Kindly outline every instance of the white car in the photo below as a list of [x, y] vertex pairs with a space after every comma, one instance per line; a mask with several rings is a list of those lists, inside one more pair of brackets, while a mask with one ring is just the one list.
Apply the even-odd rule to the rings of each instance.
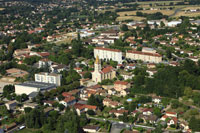
[[25, 126], [23, 125], [19, 127], [19, 130], [21, 130], [25, 128]]

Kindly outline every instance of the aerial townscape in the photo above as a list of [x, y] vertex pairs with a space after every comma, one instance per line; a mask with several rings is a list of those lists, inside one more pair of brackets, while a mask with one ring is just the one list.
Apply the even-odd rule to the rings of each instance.
[[191, 133], [200, 132], [200, 0], [0, 0], [0, 133]]

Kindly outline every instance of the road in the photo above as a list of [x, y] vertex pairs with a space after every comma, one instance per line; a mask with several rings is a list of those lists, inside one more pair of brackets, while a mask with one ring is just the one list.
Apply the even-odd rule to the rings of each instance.
[[19, 127], [23, 125], [26, 125], [24, 124], [20, 124], [18, 125], [14, 128], [13, 128], [10, 130], [5, 133], [16, 133], [14, 132], [18, 131]]
[[156, 128], [154, 127], [146, 126], [133, 124], [121, 122], [120, 121], [110, 120], [103, 118], [97, 118], [88, 116], [87, 118], [90, 119], [94, 119], [100, 121], [110, 121], [108, 122], [112, 123], [111, 133], [120, 133], [121, 130], [125, 128], [130, 129], [132, 129], [134, 127], [141, 127], [146, 129], [150, 129], [154, 130]]
[[183, 7], [179, 8], [177, 8], [174, 12], [173, 14], [169, 15], [169, 17], [174, 17], [180, 10], [181, 12], [181, 9], [185, 8]]

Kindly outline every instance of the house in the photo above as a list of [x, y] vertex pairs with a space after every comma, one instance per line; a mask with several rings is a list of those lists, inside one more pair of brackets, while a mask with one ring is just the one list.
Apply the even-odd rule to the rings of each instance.
[[91, 133], [95, 133], [99, 131], [100, 127], [96, 125], [87, 125], [83, 127], [84, 132]]
[[124, 113], [128, 113], [128, 110], [123, 110], [125, 109], [116, 110], [114, 109], [110, 111], [109, 114], [113, 114], [118, 117], [124, 114]]
[[159, 104], [161, 101], [161, 97], [159, 96], [154, 96], [153, 98], [152, 96], [152, 101], [157, 104]]
[[34, 103], [25, 103], [23, 106], [23, 110], [26, 108], [30, 108], [34, 109], [38, 107], [38, 104]]
[[44, 58], [39, 61], [39, 66], [37, 67], [41, 68], [50, 67], [53, 63], [53, 62], [46, 58]]
[[109, 107], [115, 108], [121, 105], [120, 103], [116, 101], [112, 101], [111, 99], [107, 98], [106, 97], [103, 101], [103, 105]]
[[78, 103], [76, 103], [75, 105], [74, 103], [74, 108], [75, 108], [78, 115], [82, 115], [80, 114], [89, 110], [94, 110], [92, 111], [96, 112], [98, 108], [97, 107], [97, 106], [90, 105]]
[[115, 95], [116, 94], [116, 90], [113, 88], [108, 90], [108, 95]]
[[47, 105], [51, 107], [52, 107], [55, 102], [56, 101], [43, 101], [45, 107]]
[[169, 117], [167, 115], [163, 115], [160, 120], [164, 121]]
[[114, 89], [119, 92], [126, 89], [131, 87], [131, 84], [125, 81], [115, 81], [114, 84]]
[[63, 106], [67, 107], [73, 105], [76, 103], [76, 98], [73, 96], [67, 96], [69, 97], [64, 97], [66, 98], [58, 103], [65, 105]]
[[135, 110], [132, 112], [130, 113], [134, 116], [133, 117], [137, 116], [135, 115], [139, 113], [139, 111], [137, 110]]
[[144, 110], [143, 108], [142, 114], [145, 115], [152, 115], [153, 113], [153, 109], [151, 108], [145, 108]]
[[123, 72], [120, 73], [120, 74], [123, 78], [124, 80], [131, 79], [135, 76], [131, 73]]
[[126, 89], [121, 90], [119, 95], [124, 97], [130, 93], [130, 91], [127, 87]]
[[177, 117], [177, 113], [173, 112], [166, 112], [165, 115], [169, 117]]
[[180, 128], [184, 130], [182, 131], [186, 131], [189, 130], [189, 126], [187, 122], [183, 121], [181, 122], [180, 123]]
[[55, 64], [55, 63], [51, 65], [50, 68], [49, 68], [52, 73], [60, 73], [62, 71], [67, 70], [67, 66], [63, 64]]
[[10, 101], [5, 104], [6, 108], [9, 110], [14, 110], [16, 108], [17, 104], [18, 103], [14, 100], [15, 101]]
[[128, 70], [133, 70], [137, 67], [136, 66], [135, 64], [128, 64], [128, 66], [127, 64], [125, 68]]
[[167, 124], [168, 126], [173, 125], [177, 125], [178, 121], [179, 120], [175, 117], [172, 117], [172, 118], [168, 120]]
[[82, 69], [80, 67], [77, 67], [73, 69], [78, 73], [82, 72]]
[[148, 122], [152, 124], [156, 123], [156, 120], [159, 118], [155, 115], [146, 115], [140, 114], [138, 117], [138, 119], [141, 119], [145, 122], [143, 123], [148, 123]]

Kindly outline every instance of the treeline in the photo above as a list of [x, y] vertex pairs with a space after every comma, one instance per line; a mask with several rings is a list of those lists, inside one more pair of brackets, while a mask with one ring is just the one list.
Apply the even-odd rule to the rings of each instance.
[[54, 131], [59, 132], [67, 132], [74, 133], [83, 132], [81, 127], [85, 126], [89, 121], [86, 116], [84, 114], [80, 116], [77, 115], [75, 109], [74, 111], [70, 111], [69, 107], [64, 114], [65, 115], [60, 115], [58, 111], [52, 111], [47, 115], [42, 108], [38, 109], [31, 109], [27, 110], [26, 115], [21, 117], [21, 122], [25, 121], [26, 126], [29, 128], [40, 129], [41, 132], [50, 132]]
[[140, 12], [136, 12], [136, 16], [145, 17], [149, 20], [154, 20], [163, 19], [163, 18], [167, 19], [169, 17], [166, 15], [164, 15], [160, 12], [158, 12], [151, 14]]

